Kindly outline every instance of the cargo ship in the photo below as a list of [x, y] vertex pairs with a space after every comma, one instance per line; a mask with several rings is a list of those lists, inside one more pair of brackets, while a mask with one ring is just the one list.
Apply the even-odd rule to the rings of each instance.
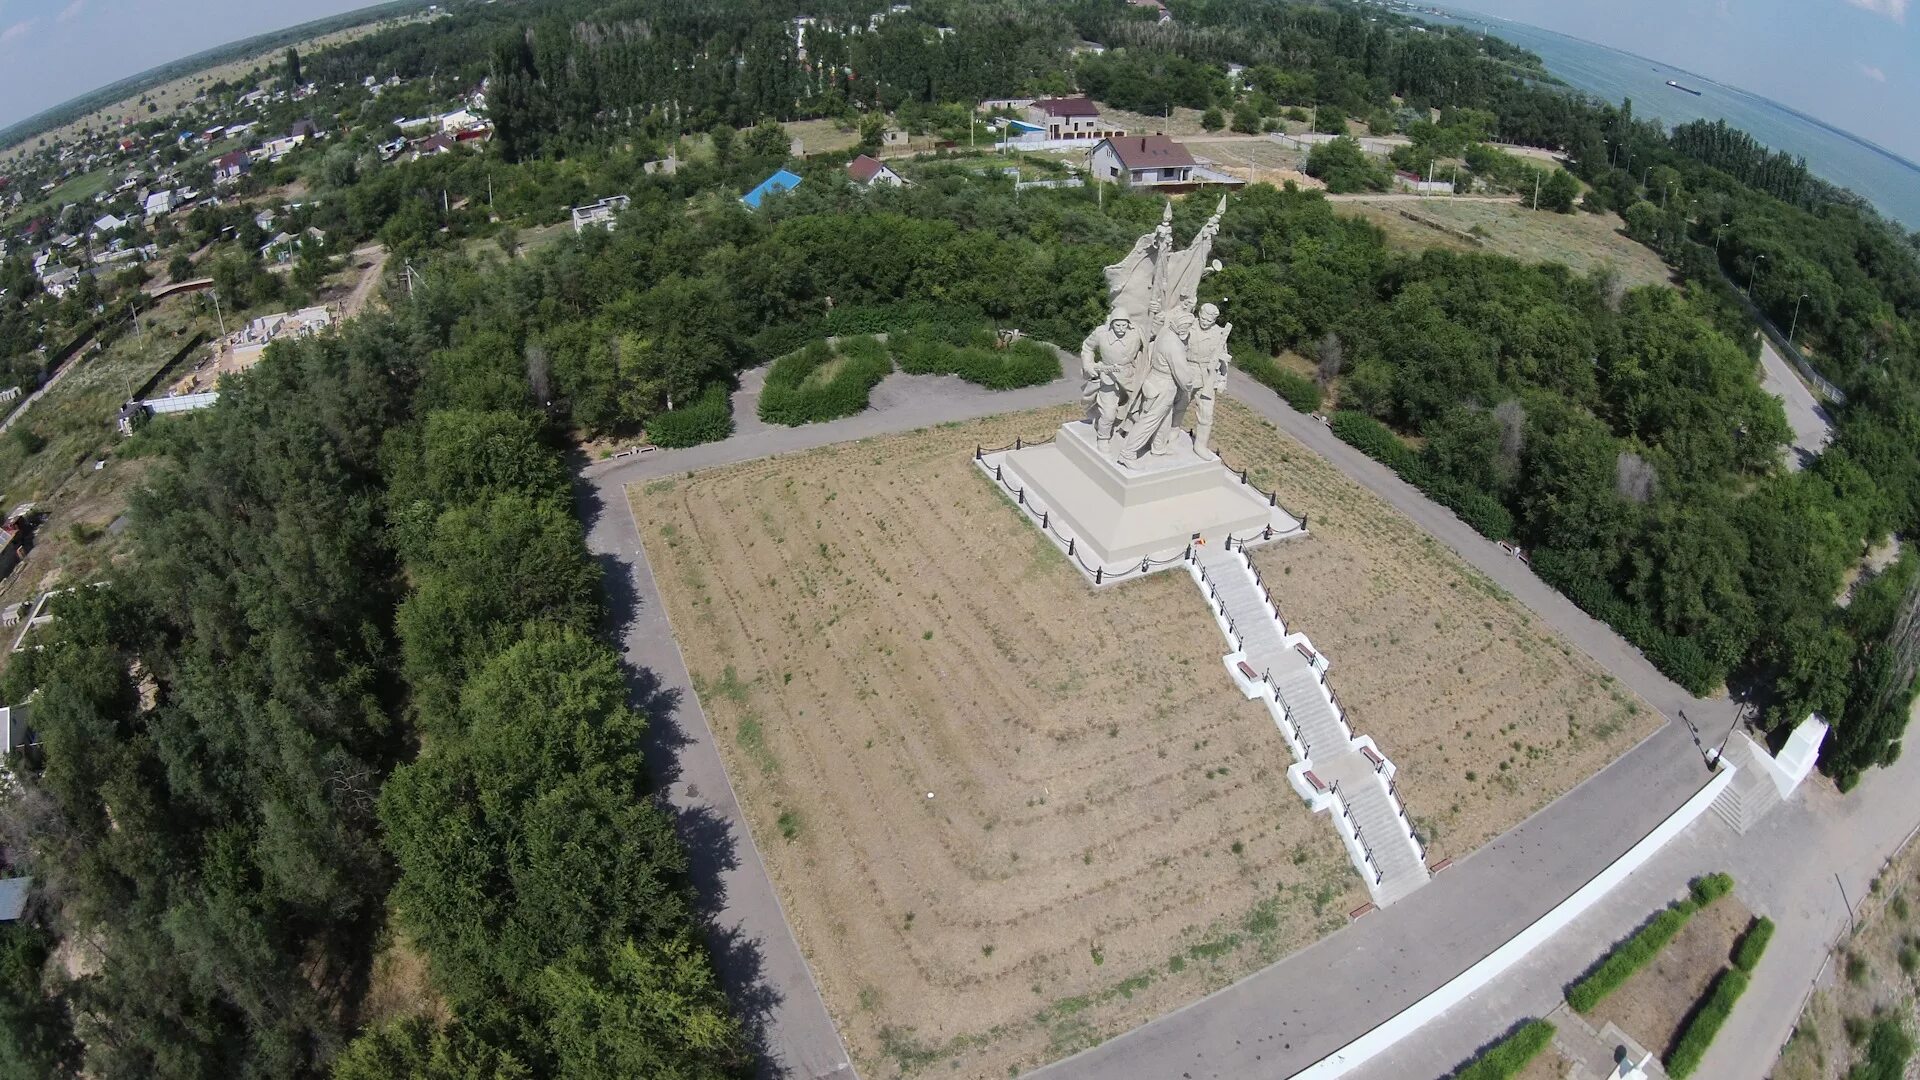
[[1672, 88], [1697, 96], [1703, 96], [1701, 91], [1681, 84], [1676, 81], [1670, 79], [1666, 81], [1666, 85]]

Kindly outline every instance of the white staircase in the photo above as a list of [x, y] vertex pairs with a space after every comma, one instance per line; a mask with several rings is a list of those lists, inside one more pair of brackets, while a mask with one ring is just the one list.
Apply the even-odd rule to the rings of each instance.
[[1376, 905], [1385, 906], [1424, 884], [1430, 876], [1422, 847], [1394, 791], [1395, 766], [1367, 739], [1353, 734], [1328, 684], [1329, 663], [1301, 633], [1289, 634], [1250, 561], [1230, 545], [1195, 548], [1188, 567], [1210, 602], [1232, 648], [1228, 663], [1248, 695], [1265, 699], [1300, 762], [1301, 791], [1314, 809], [1328, 811]]

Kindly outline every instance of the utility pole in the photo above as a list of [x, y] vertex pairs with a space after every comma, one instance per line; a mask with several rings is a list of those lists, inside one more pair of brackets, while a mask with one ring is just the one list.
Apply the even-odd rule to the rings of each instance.
[[1539, 207], [1539, 199], [1541, 183], [1543, 176], [1543, 172], [1536, 171], [1536, 181], [1532, 207], [1533, 210], [1537, 211]]
[[224, 321], [220, 306], [217, 289], [218, 288], [210, 289], [210, 293], [216, 310], [216, 317], [222, 338], [226, 337], [226, 332], [224, 328]]

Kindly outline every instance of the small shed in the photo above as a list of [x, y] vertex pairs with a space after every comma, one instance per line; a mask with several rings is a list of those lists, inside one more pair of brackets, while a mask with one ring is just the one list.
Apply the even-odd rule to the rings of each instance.
[[0, 922], [12, 922], [18, 920], [24, 913], [32, 881], [31, 876], [19, 876], [0, 880]]

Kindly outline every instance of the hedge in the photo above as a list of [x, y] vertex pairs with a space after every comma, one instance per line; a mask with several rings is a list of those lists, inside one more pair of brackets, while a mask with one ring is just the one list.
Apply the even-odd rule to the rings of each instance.
[[1029, 339], [1020, 341], [1003, 349], [994, 347], [992, 330], [984, 326], [959, 332], [923, 325], [890, 339], [902, 371], [914, 374], [950, 374], [989, 389], [1004, 390], [1045, 384], [1061, 377], [1060, 359], [1052, 347]]
[[1902, 1080], [1908, 1063], [1915, 1050], [1914, 1042], [1898, 1019], [1889, 1016], [1875, 1023], [1868, 1038], [1866, 1058], [1848, 1073], [1847, 1080]]
[[1749, 978], [1745, 971], [1730, 967], [1719, 974], [1703, 1002], [1686, 1025], [1672, 1051], [1665, 1060], [1666, 1071], [1673, 1080], [1684, 1080], [1695, 1071], [1739, 998], [1748, 986]]
[[[791, 426], [834, 420], [863, 411], [868, 405], [870, 390], [892, 370], [892, 362], [884, 346], [871, 337], [843, 339], [834, 347], [820, 340], [776, 360], [769, 371], [759, 404], [759, 416], [763, 421]], [[830, 380], [813, 378], [817, 372], [836, 360], [841, 365]]]
[[1490, 493], [1436, 477], [1423, 459], [1388, 428], [1375, 419], [1358, 412], [1344, 410], [1335, 413], [1329, 424], [1335, 435], [1388, 467], [1436, 501], [1452, 510], [1471, 528], [1490, 539], [1503, 540], [1512, 535], [1514, 526], [1512, 515], [1502, 503]]
[[1552, 1024], [1543, 1020], [1532, 1020], [1494, 1046], [1455, 1074], [1454, 1080], [1508, 1080], [1519, 1073], [1548, 1045], [1556, 1030]]
[[1723, 871], [1694, 878], [1689, 884], [1689, 891], [1695, 903], [1702, 907], [1706, 906], [1730, 892], [1733, 886], [1733, 879]]
[[1689, 898], [1679, 902], [1662, 911], [1645, 927], [1611, 951], [1593, 971], [1569, 990], [1565, 998], [1571, 1007], [1583, 1014], [1590, 1012], [1658, 954], [1687, 923], [1700, 907]]
[[721, 440], [730, 436], [734, 430], [729, 387], [723, 383], [714, 383], [688, 406], [651, 416], [646, 425], [646, 433], [653, 444], [665, 448], [677, 448]]
[[1733, 962], [1740, 970], [1751, 974], [1762, 956], [1774, 932], [1775, 925], [1769, 918], [1761, 917], [1753, 925], [1739, 943], [1734, 951]]
[[1275, 391], [1297, 412], [1315, 413], [1322, 405], [1322, 390], [1315, 381], [1280, 367], [1271, 357], [1255, 355], [1241, 361], [1241, 366], [1252, 378]]

